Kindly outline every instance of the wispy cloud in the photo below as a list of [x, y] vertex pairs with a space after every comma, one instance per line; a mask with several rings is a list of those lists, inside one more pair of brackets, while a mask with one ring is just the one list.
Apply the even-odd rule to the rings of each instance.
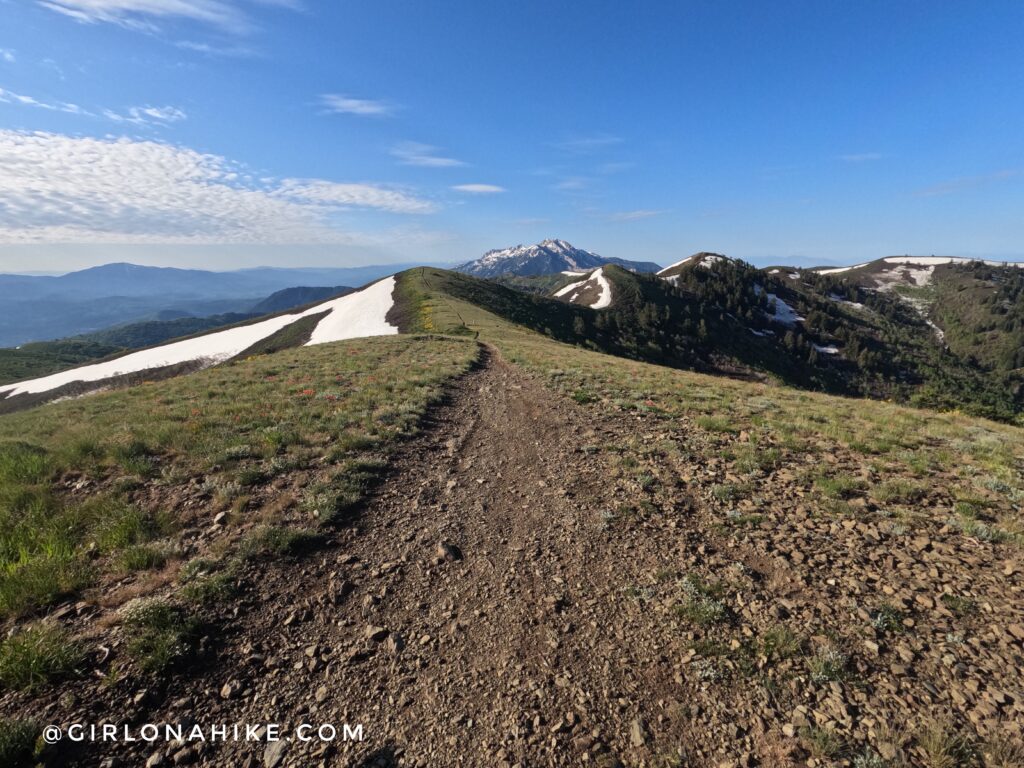
[[76, 104], [66, 102], [41, 100], [34, 97], [16, 93], [0, 87], [0, 102], [8, 103], [77, 115], [91, 115], [91, 113]]
[[103, 110], [103, 116], [116, 122], [124, 122], [136, 125], [167, 124], [184, 120], [188, 117], [183, 110], [172, 106], [156, 107], [147, 106], [129, 108], [124, 114], [110, 110]]
[[466, 184], [456, 185], [451, 188], [454, 190], [470, 194], [493, 194], [505, 192], [507, 190], [500, 186], [488, 184], [472, 183], [474, 184]]
[[0, 60], [1, 60], [7, 63], [15, 63], [16, 59], [15, 53], [12, 49], [0, 48]]
[[251, 31], [254, 25], [247, 7], [254, 4], [293, 8], [301, 7], [296, 0], [193, 0], [36, 0], [39, 4], [82, 23], [110, 23], [132, 29], [151, 32], [157, 30], [157, 22], [168, 20], [185, 20], [212, 26], [228, 32], [240, 34]]
[[864, 152], [862, 153], [856, 153], [839, 155], [839, 159], [848, 163], [861, 163], [875, 161], [883, 159], [884, 155], [882, 153], [874, 152]]
[[338, 213], [359, 210], [421, 215], [436, 210], [438, 206], [406, 189], [378, 184], [337, 182], [320, 179], [254, 179], [245, 168], [224, 158], [157, 141], [85, 138], [52, 133], [0, 130], [0, 243], [160, 243], [213, 244], [232, 243], [277, 244], [351, 243], [355, 234], [340, 226]]
[[552, 188], [557, 191], [568, 192], [580, 191], [588, 188], [591, 184], [591, 180], [585, 177], [567, 177], [555, 183]]
[[631, 162], [608, 162], [597, 167], [597, 172], [604, 175], [609, 175], [623, 172], [631, 169], [635, 167], [635, 163]]
[[397, 213], [410, 214], [421, 214], [432, 213], [438, 210], [436, 204], [396, 188], [365, 184], [339, 183], [313, 179], [285, 179], [272, 193], [277, 196], [286, 199], [312, 203], [345, 207], [370, 208]]
[[403, 142], [392, 148], [391, 154], [403, 164], [413, 166], [437, 168], [465, 166], [464, 162], [460, 160], [440, 154], [441, 150], [433, 146], [416, 142]]
[[615, 222], [632, 221], [650, 218], [663, 214], [666, 211], [654, 209], [640, 209], [636, 210], [617, 212], [608, 215], [608, 220]]
[[1020, 169], [1005, 169], [993, 173], [968, 177], [963, 177], [936, 184], [917, 191], [915, 196], [924, 197], [930, 197], [947, 195], [966, 190], [980, 187], [1017, 177], [1022, 173]]
[[356, 98], [340, 94], [324, 94], [320, 96], [321, 105], [328, 111], [334, 113], [378, 117], [393, 114], [395, 110], [395, 106], [385, 101]]
[[247, 58], [257, 56], [257, 52], [251, 47], [244, 45], [231, 45], [213, 44], [190, 40], [181, 40], [174, 43], [176, 47], [213, 57], [240, 58]]
[[565, 151], [575, 154], [592, 154], [623, 143], [625, 139], [610, 134], [601, 133], [597, 134], [573, 136], [557, 143], [557, 147]]
[[104, 108], [93, 112], [74, 103], [44, 100], [0, 88], [0, 102], [8, 103], [87, 117], [101, 117], [119, 123], [127, 123], [139, 126], [150, 125], [164, 125], [184, 120], [187, 116], [183, 110], [172, 106], [155, 107], [147, 105], [129, 108], [123, 112]]

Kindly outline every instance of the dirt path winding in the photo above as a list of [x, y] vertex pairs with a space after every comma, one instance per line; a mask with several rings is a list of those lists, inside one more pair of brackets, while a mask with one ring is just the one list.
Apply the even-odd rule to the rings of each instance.
[[646, 615], [625, 593], [658, 554], [652, 547], [641, 561], [634, 556], [636, 536], [612, 535], [606, 522], [625, 499], [596, 447], [615, 437], [603, 427], [589, 424], [584, 410], [549, 391], [487, 349], [482, 366], [459, 381], [450, 402], [435, 414], [433, 428], [411, 445], [355, 526], [341, 533], [337, 545], [289, 566], [264, 564], [255, 590], [245, 595], [205, 680], [179, 680], [147, 722], [284, 723], [284, 732], [300, 723], [363, 724], [363, 742], [291, 743], [268, 750], [263, 744], [172, 745], [162, 750], [133, 746], [128, 764], [281, 765], [521, 766], [582, 764], [617, 765], [620, 753], [646, 754], [650, 722], [657, 718], [673, 682], [659, 617]]

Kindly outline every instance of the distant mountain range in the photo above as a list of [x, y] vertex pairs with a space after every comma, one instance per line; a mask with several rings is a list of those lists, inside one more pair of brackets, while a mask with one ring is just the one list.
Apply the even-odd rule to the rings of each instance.
[[455, 270], [463, 273], [486, 278], [512, 275], [526, 277], [552, 274], [567, 271], [585, 271], [609, 264], [615, 264], [632, 271], [645, 273], [658, 271], [660, 266], [652, 262], [637, 262], [614, 258], [606, 258], [585, 250], [577, 248], [563, 240], [549, 239], [535, 245], [519, 245], [508, 248], [489, 251], [476, 260], [457, 266]]
[[260, 314], [288, 308], [284, 305], [258, 305], [276, 292], [301, 286], [322, 286], [320, 295], [304, 299], [300, 304], [337, 293], [337, 286], [359, 286], [402, 269], [404, 265], [380, 265], [350, 268], [323, 268], [301, 269], [257, 268], [225, 272], [154, 267], [118, 263], [104, 265], [58, 276], [0, 274], [0, 348], [84, 334], [132, 322], [206, 316], [229, 313]]
[[[44, 345], [32, 345], [0, 355], [0, 384], [59, 370], [102, 357], [99, 373], [144, 373], [148, 368], [191, 366], [321, 340], [414, 330], [419, 311], [409, 304], [425, 290], [437, 291], [564, 342], [648, 362], [849, 395], [884, 398], [937, 408], [955, 408], [1003, 420], [1019, 419], [1024, 411], [1024, 270], [1021, 265], [942, 257], [890, 257], [847, 267], [800, 268], [780, 266], [759, 269], [723, 254], [700, 252], [650, 274], [604, 262], [585, 270], [592, 256], [558, 240], [509, 251], [483, 267], [531, 267], [530, 260], [555, 258], [556, 273], [532, 276], [503, 273], [486, 279], [452, 271], [421, 268], [399, 272], [394, 294], [359, 292], [323, 303], [326, 294], [338, 288], [292, 288], [248, 308], [266, 310], [305, 301], [306, 310], [237, 321], [237, 315], [141, 324]], [[33, 399], [0, 399], [0, 411], [70, 392], [43, 382], [21, 386], [34, 388]], [[106, 362], [111, 349], [158, 345], [176, 335], [205, 334]], [[440, 333], [465, 333], [465, 327], [431, 323], [428, 328]], [[58, 380], [71, 385], [77, 375], [69, 372]]]

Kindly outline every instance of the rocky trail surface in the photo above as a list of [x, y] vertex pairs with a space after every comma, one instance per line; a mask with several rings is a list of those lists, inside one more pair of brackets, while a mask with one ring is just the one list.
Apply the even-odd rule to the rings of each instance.
[[[123, 766], [515, 766], [826, 765], [832, 760], [851, 765], [859, 754], [918, 765], [923, 759], [913, 735], [920, 721], [943, 719], [983, 735], [1019, 732], [1024, 714], [1020, 557], [937, 530], [935, 536], [902, 536], [882, 525], [814, 515], [785, 467], [765, 478], [761, 507], [738, 528], [724, 527], [707, 490], [722, 478], [710, 447], [684, 428], [628, 415], [595, 423], [592, 412], [553, 392], [490, 350], [479, 368], [461, 379], [424, 436], [407, 445], [390, 476], [360, 515], [325, 547], [301, 559], [265, 563], [233, 606], [202, 668], [172, 681], [167, 690], [113, 703], [105, 718], [133, 722], [281, 724], [285, 736], [300, 723], [334, 725], [340, 738], [325, 742], [122, 744], [94, 747], [81, 764]], [[646, 473], [622, 471], [623, 445], [648, 444]], [[362, 725], [363, 741], [342, 741], [342, 724]], [[682, 448], [673, 453], [653, 449], [668, 440]]]

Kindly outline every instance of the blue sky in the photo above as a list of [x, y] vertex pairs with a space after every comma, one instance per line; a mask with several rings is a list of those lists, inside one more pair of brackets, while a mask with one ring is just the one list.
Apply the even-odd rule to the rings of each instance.
[[262, 0], [0, 0], [0, 271], [63, 270], [109, 261], [224, 268], [262, 264], [323, 265], [466, 260], [489, 248], [558, 237], [605, 255], [670, 263], [696, 250], [715, 250], [758, 263], [844, 263], [903, 253], [1024, 258], [1024, 12], [1020, 2], [639, 2], [465, 2]]

